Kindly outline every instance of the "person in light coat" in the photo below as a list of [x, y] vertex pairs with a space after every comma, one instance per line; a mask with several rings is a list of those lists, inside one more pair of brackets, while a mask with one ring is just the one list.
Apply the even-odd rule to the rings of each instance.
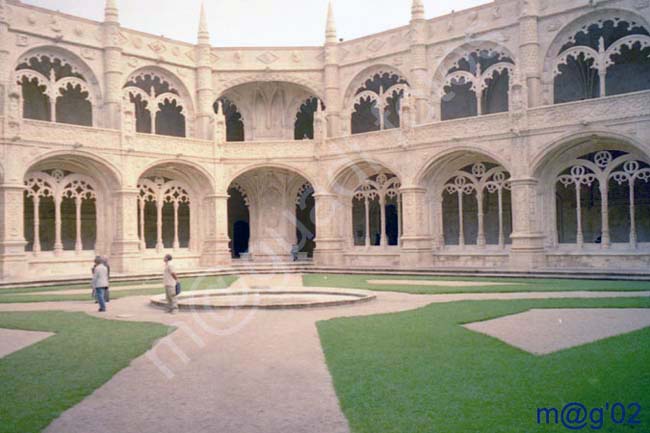
[[168, 254], [164, 258], [165, 267], [163, 273], [163, 282], [166, 296], [168, 304], [168, 309], [169, 313], [173, 314], [177, 312], [178, 308], [176, 287], [179, 282], [179, 280], [175, 272], [175, 269], [171, 262], [172, 262], [172, 256]]
[[99, 306], [99, 312], [105, 312], [106, 310], [105, 294], [107, 289], [109, 285], [109, 281], [108, 270], [101, 257], [97, 256], [95, 259], [95, 266], [93, 272], [92, 286], [96, 295]]

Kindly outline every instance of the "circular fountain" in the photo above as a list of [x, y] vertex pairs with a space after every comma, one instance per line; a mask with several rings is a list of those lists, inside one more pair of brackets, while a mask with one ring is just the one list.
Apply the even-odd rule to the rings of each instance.
[[[371, 292], [359, 290], [326, 288], [313, 287], [313, 288], [300, 287], [290, 288], [253, 287], [245, 289], [223, 289], [186, 292], [178, 296], [178, 306], [182, 310], [223, 309], [298, 309], [342, 306], [371, 301], [377, 297]], [[167, 305], [166, 297], [161, 295], [150, 298], [153, 305], [163, 307]]]

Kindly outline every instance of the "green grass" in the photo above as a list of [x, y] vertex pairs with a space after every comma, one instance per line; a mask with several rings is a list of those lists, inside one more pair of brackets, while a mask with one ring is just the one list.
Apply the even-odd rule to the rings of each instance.
[[327, 361], [342, 408], [354, 433], [445, 433], [468, 432], [511, 433], [531, 432], [554, 433], [565, 430], [560, 426], [538, 426], [537, 407], [560, 407], [574, 401], [583, 403], [590, 408], [601, 407], [608, 403], [641, 403], [641, 428], [617, 426], [608, 421], [602, 431], [613, 432], [644, 431], [650, 424], [650, 328], [544, 356], [535, 356], [512, 347], [498, 340], [463, 328], [461, 324], [494, 318], [538, 308], [650, 307], [650, 298], [627, 299], [459, 302], [446, 304], [434, 304], [412, 312], [356, 318], [337, 319], [318, 323], [318, 328]]
[[[335, 287], [420, 294], [480, 293], [484, 292], [499, 293], [528, 292], [593, 291], [650, 291], [650, 282], [634, 281], [575, 280], [549, 279], [502, 278], [446, 277], [416, 276], [364, 275], [356, 275], [315, 274], [303, 276], [304, 286], [323, 287]], [[368, 280], [401, 280], [485, 282], [490, 283], [502, 283], [505, 285], [492, 285], [469, 287], [442, 286], [380, 285], [367, 283]]]
[[[0, 303], [24, 303], [47, 302], [72, 301], [90, 301], [91, 290], [88, 285], [71, 285], [66, 286], [27, 288], [16, 288], [0, 289]], [[214, 277], [205, 277], [181, 278], [184, 291], [196, 290], [195, 291], [226, 288], [239, 278], [236, 276], [218, 276]], [[111, 300], [134, 296], [151, 296], [164, 293], [162, 283], [156, 285], [156, 282], [148, 281], [141, 282], [119, 283], [112, 285], [112, 287], [127, 286], [132, 286], [144, 284], [151, 284], [152, 288], [124, 291], [119, 291], [115, 290], [110, 292]], [[30, 295], [29, 293], [49, 292], [56, 291], [70, 290], [72, 289], [87, 289], [87, 294], [67, 295], [59, 295], [55, 294], [45, 295]]]
[[121, 322], [98, 319], [79, 313], [48, 312], [44, 313], [0, 313], [0, 328], [55, 332], [54, 336], [0, 359], [0, 433], [38, 433], [64, 411], [78, 403], [128, 365], [131, 360], [139, 356], [151, 347], [156, 340], [168, 334], [170, 328], [158, 324]]

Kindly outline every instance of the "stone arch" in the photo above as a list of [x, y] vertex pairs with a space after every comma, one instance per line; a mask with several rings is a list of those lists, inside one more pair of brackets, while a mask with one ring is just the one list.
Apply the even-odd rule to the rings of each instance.
[[288, 164], [277, 162], [258, 162], [239, 169], [229, 176], [226, 182], [227, 186], [231, 185], [236, 179], [247, 173], [258, 169], [262, 169], [266, 168], [284, 170], [294, 173], [302, 177], [310, 183], [315, 189], [318, 194], [321, 190], [321, 186], [316, 182], [314, 177], [301, 168]]
[[[52, 152], [40, 156], [31, 162], [23, 176], [27, 186], [23, 210], [25, 221], [25, 237], [29, 240], [28, 249], [37, 255], [41, 250], [40, 227], [44, 227], [47, 234], [49, 246], [43, 250], [52, 250], [56, 256], [67, 250], [74, 249], [78, 255], [84, 250], [91, 249], [98, 253], [104, 254], [108, 252], [113, 239], [113, 192], [121, 188], [121, 176], [119, 171], [110, 163], [94, 155], [83, 152]], [[41, 186], [34, 185], [34, 181], [49, 188], [49, 192], [39, 193]], [[41, 199], [47, 201], [41, 209]], [[39, 218], [35, 218], [38, 210]]]
[[399, 246], [402, 230], [402, 204], [400, 188], [403, 182], [400, 173], [391, 169], [388, 164], [377, 161], [365, 159], [358, 159], [349, 162], [338, 168], [333, 177], [329, 189], [335, 196], [341, 211], [337, 226], [334, 231], [342, 237], [347, 248], [395, 247]]
[[[215, 113], [219, 112], [218, 105], [231, 107], [230, 112], [220, 113], [225, 119], [226, 127], [226, 137], [230, 136], [233, 141], [242, 141], [234, 139], [235, 135], [239, 136], [242, 134], [233, 134], [235, 129], [241, 130], [243, 124], [243, 134], [246, 141], [268, 140], [295, 140], [296, 119], [301, 107], [306, 101], [315, 98], [320, 99], [319, 95], [304, 85], [286, 81], [274, 81], [268, 80], [242, 83], [222, 91], [214, 106]], [[232, 112], [236, 106], [237, 112]]]
[[545, 170], [547, 170], [549, 163], [566, 155], [580, 153], [587, 146], [599, 145], [597, 143], [609, 143], [616, 142], [622, 149], [646, 158], [650, 157], [650, 147], [629, 136], [611, 131], [603, 130], [594, 130], [586, 132], [566, 134], [548, 144], [538, 151], [533, 157], [530, 164], [530, 176], [537, 178], [543, 177]]
[[[85, 92], [89, 93], [87, 99], [91, 106], [91, 118], [90, 122], [92, 126], [102, 126], [102, 117], [100, 111], [103, 103], [101, 86], [98, 76], [86, 61], [71, 51], [61, 47], [49, 45], [44, 45], [31, 48], [17, 55], [12, 63], [13, 67], [11, 73], [14, 78], [12, 87], [17, 91], [20, 86], [17, 81], [24, 76], [31, 80], [35, 80], [40, 85], [45, 87], [45, 94], [55, 99], [59, 98], [63, 89], [79, 87], [81, 93]], [[23, 64], [29, 64], [31, 58], [42, 59], [46, 57], [60, 60], [62, 65], [69, 65], [73, 74], [78, 74], [84, 79], [77, 79], [73, 77], [64, 78], [52, 83], [51, 78], [30, 69], [17, 69]], [[51, 119], [54, 120], [55, 114], [51, 112]]]
[[375, 74], [388, 72], [389, 73], [397, 75], [410, 83], [410, 76], [399, 68], [391, 65], [381, 63], [365, 67], [357, 73], [354, 76], [347, 84], [345, 87], [344, 100], [344, 107], [348, 107], [354, 95], [356, 94], [357, 90], [363, 86], [366, 80], [371, 79]]
[[[314, 184], [298, 169], [277, 164], [255, 164], [237, 172], [231, 179], [228, 186], [229, 201], [228, 206], [228, 228], [231, 241], [231, 250], [233, 258], [251, 257], [261, 260], [286, 260], [292, 254], [301, 253], [308, 257], [313, 254], [316, 229], [315, 213]], [[237, 227], [238, 223], [247, 226], [246, 233], [242, 233]]]
[[[542, 212], [540, 220], [541, 229], [546, 236], [546, 247], [551, 248], [589, 250], [609, 249], [611, 244], [629, 243], [631, 249], [636, 249], [637, 232], [641, 233], [640, 242], [650, 242], [650, 218], [644, 218], [648, 212], [640, 212], [636, 219], [642, 219], [642, 227], [630, 222], [632, 211], [628, 211], [628, 206], [634, 209], [634, 203], [629, 200], [630, 191], [626, 190], [627, 178], [610, 178], [608, 174], [611, 169], [621, 169], [626, 161], [637, 161], [648, 166], [650, 159], [649, 149], [630, 137], [610, 132], [594, 131], [590, 133], [568, 135], [552, 142], [536, 155], [531, 166], [532, 174], [538, 181], [538, 207]], [[634, 186], [642, 189], [643, 193], [636, 191], [637, 199], [636, 207], [645, 206], [650, 212], [650, 202], [641, 203], [641, 198], [650, 197], [650, 185], [642, 175]], [[613, 165], [598, 165], [602, 155], [607, 154]], [[627, 233], [626, 225], [630, 226], [629, 239], [621, 240]], [[644, 173], [650, 175], [650, 168], [636, 167], [643, 169]], [[575, 166], [585, 167], [576, 170]]]
[[291, 74], [275, 73], [263, 73], [244, 76], [231, 80], [222, 84], [219, 88], [215, 89], [216, 99], [223, 97], [230, 89], [246, 84], [258, 82], [282, 82], [291, 83], [302, 87], [315, 96], [324, 101], [324, 92], [321, 85], [310, 80], [295, 76]]
[[215, 192], [213, 177], [200, 165], [184, 160], [158, 160], [151, 163], [141, 171], [137, 180], [138, 194], [138, 233], [141, 250], [154, 249], [159, 253], [166, 249], [187, 249], [194, 252], [200, 251], [202, 247], [202, 239], [206, 239], [211, 229], [210, 224], [214, 224], [212, 209], [204, 205]]
[[[445, 87], [449, 85], [449, 73], [453, 68], [457, 68], [460, 61], [472, 53], [478, 53], [485, 52], [497, 56], [503, 60], [497, 64], [483, 71], [481, 77], [475, 77], [471, 74], [467, 73], [461, 78], [465, 80], [463, 84], [472, 85], [470, 91], [477, 95], [481, 95], [485, 89], [479, 88], [479, 84], [487, 83], [496, 77], [506, 69], [508, 73], [509, 83], [511, 87], [517, 66], [517, 59], [513, 52], [505, 46], [496, 42], [488, 40], [479, 40], [465, 43], [452, 49], [442, 57], [442, 59], [436, 68], [431, 83], [431, 92], [433, 104], [437, 119], [442, 119], [442, 103], [445, 92]], [[481, 112], [480, 107], [476, 109], [477, 114]], [[502, 61], [508, 58], [510, 61]]]
[[148, 173], [157, 168], [164, 167], [174, 171], [176, 175], [192, 186], [193, 189], [201, 190], [196, 186], [201, 185], [207, 195], [216, 193], [215, 186], [216, 185], [214, 177], [206, 168], [194, 162], [182, 159], [164, 159], [153, 161], [143, 168], [134, 180], [137, 181]]
[[[148, 75], [153, 78], [157, 77], [162, 82], [168, 83], [171, 91], [158, 95], [149, 95], [148, 91], [138, 88], [134, 89], [134, 96], [138, 96], [145, 100], [150, 100], [147, 109], [150, 109], [149, 105], [161, 103], [169, 103], [181, 109], [180, 113], [184, 118], [184, 137], [194, 137], [195, 108], [194, 97], [182, 79], [166, 68], [154, 65], [147, 65], [134, 70], [128, 74], [126, 79], [123, 84], [124, 99], [128, 97], [126, 89], [133, 89], [133, 86], [127, 87], [128, 84], [138, 78], [143, 78]], [[150, 121], [153, 126], [155, 120], [153, 116]], [[125, 102], [131, 103], [128, 98]]]
[[554, 99], [554, 71], [556, 58], [560, 53], [562, 47], [573, 39], [576, 34], [587, 27], [600, 21], [615, 18], [631, 23], [635, 23], [650, 31], [650, 22], [645, 18], [636, 12], [622, 8], [600, 8], [580, 16], [566, 24], [558, 31], [552, 41], [547, 48], [545, 53], [542, 74], [542, 79], [544, 99], [545, 104], [552, 104]]
[[488, 149], [469, 146], [458, 146], [437, 154], [431, 157], [423, 164], [419, 167], [417, 172], [413, 179], [413, 184], [418, 187], [424, 187], [428, 176], [431, 172], [438, 171], [457, 158], [461, 158], [465, 155], [479, 155], [500, 165], [509, 170], [510, 168], [510, 162], [502, 158], [502, 156]]
[[415, 185], [426, 189], [428, 207], [425, 214], [436, 246], [464, 250], [471, 248], [485, 248], [493, 244], [502, 250], [510, 241], [509, 237], [512, 230], [512, 210], [509, 180], [511, 176], [508, 162], [488, 150], [469, 147], [452, 149], [437, 155], [429, 160], [420, 170], [416, 176]]
[[123, 184], [123, 175], [120, 169], [116, 165], [102, 157], [90, 152], [84, 151], [77, 151], [73, 152], [62, 150], [58, 150], [39, 155], [26, 164], [27, 170], [25, 170], [25, 174], [34, 168], [39, 166], [46, 161], [68, 161], [72, 163], [79, 161], [76, 166], [80, 168], [84, 168], [88, 170], [92, 173], [99, 173], [98, 180], [103, 183], [108, 190], [119, 190]]
[[367, 67], [357, 74], [347, 86], [344, 97], [343, 116], [345, 120], [344, 124], [344, 132], [353, 134], [370, 132], [401, 127], [401, 112], [403, 98], [410, 98], [410, 90], [408, 76], [397, 68], [381, 64]]

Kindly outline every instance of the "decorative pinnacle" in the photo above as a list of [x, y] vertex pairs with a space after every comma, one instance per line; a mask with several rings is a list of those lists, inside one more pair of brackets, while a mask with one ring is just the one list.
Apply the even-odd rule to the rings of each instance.
[[412, 20], [416, 20], [425, 19], [425, 8], [422, 0], [413, 0], [412, 3]]
[[327, 18], [326, 31], [326, 43], [337, 43], [337, 34], [336, 25], [334, 17], [332, 1], [330, 0], [328, 6]]
[[200, 15], [198, 35], [198, 40], [199, 44], [210, 44], [210, 37], [208, 27], [207, 18], [205, 10], [205, 4], [203, 1], [201, 4]]
[[117, 2], [117, 0], [106, 0], [105, 7], [105, 22], [109, 22], [118, 23], [119, 21], [119, 12]]

